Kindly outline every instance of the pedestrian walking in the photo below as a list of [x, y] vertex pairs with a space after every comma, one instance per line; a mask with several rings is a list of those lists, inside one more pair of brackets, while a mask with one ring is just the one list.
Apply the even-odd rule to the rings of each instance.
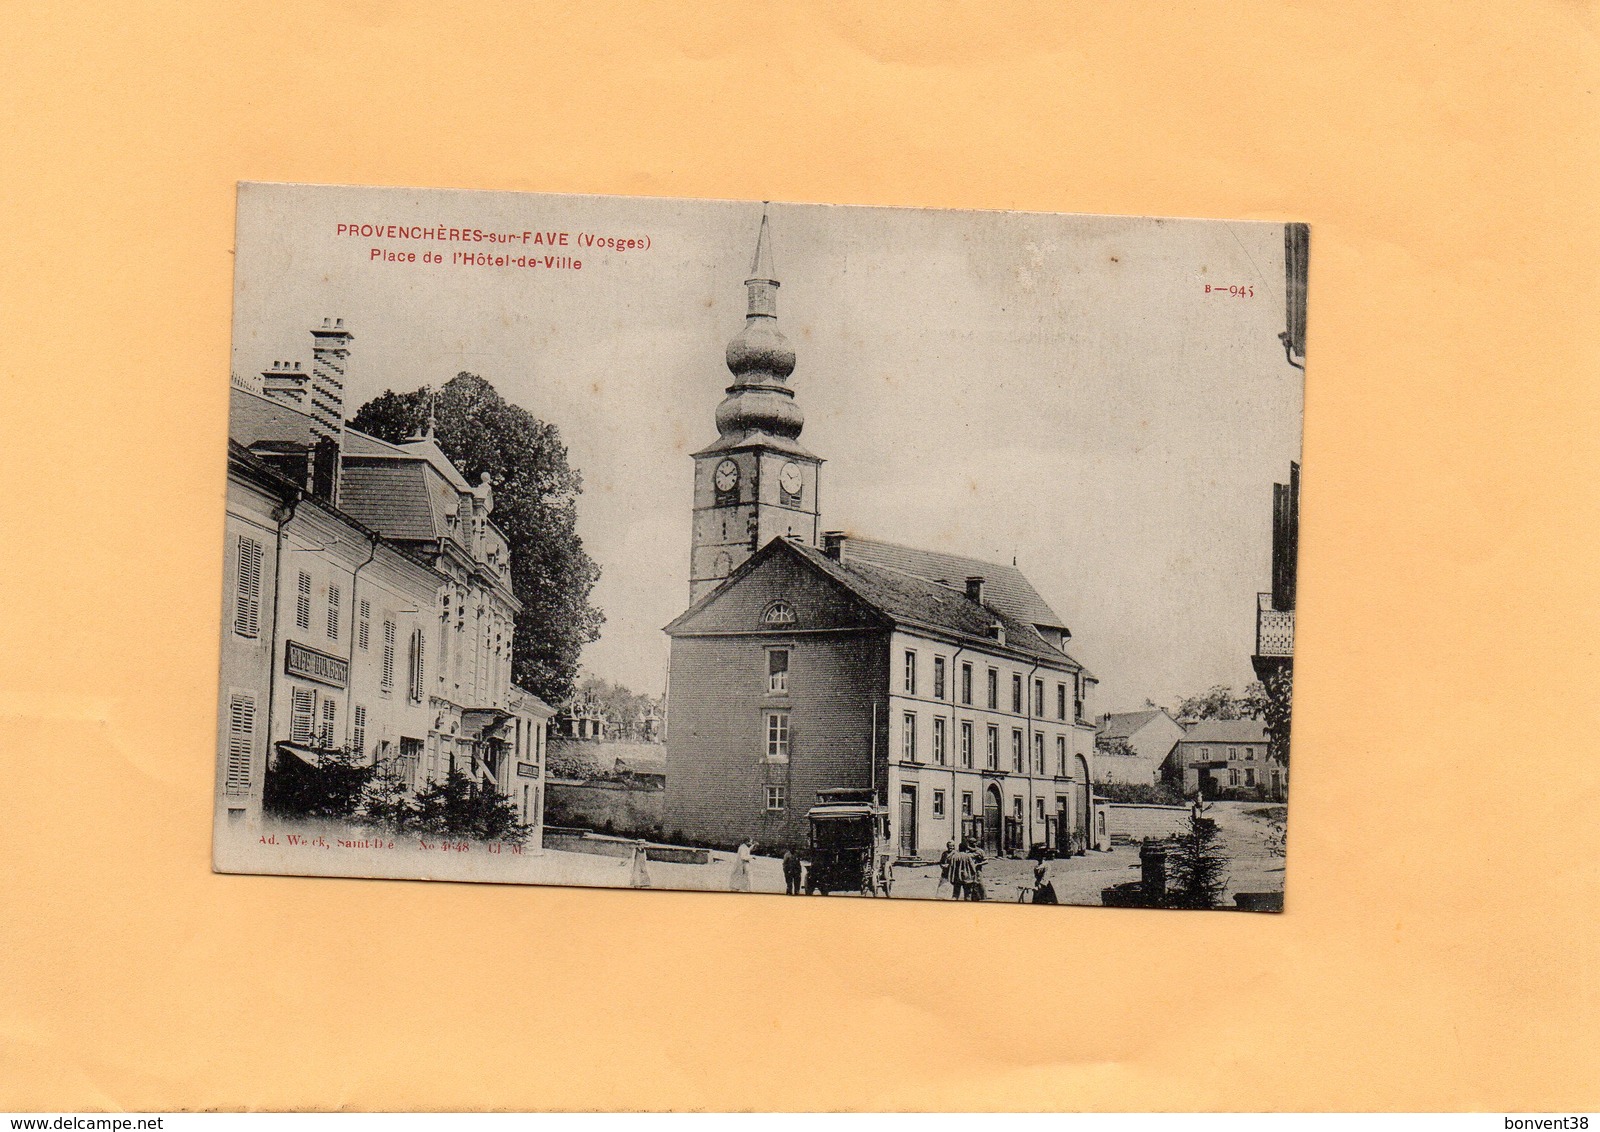
[[803, 864], [800, 857], [796, 854], [792, 848], [785, 848], [782, 859], [782, 869], [786, 887], [786, 895], [799, 895], [802, 891]]
[[729, 882], [729, 890], [736, 892], [751, 892], [750, 873], [754, 842], [746, 840], [738, 844]]
[[950, 839], [939, 859], [940, 872], [936, 887], [936, 898], [940, 896], [946, 888], [954, 889], [951, 874], [951, 860], [957, 851], [957, 842]]
[[981, 854], [972, 849], [964, 838], [958, 849], [951, 859], [951, 876], [953, 888], [953, 898], [959, 900], [973, 900], [981, 898], [977, 895], [980, 883], [978, 871]]
[[648, 867], [647, 842], [643, 839], [639, 839], [633, 848], [632, 855], [630, 878], [630, 887], [637, 888], [648, 888], [652, 886]]
[[1047, 862], [1041, 859], [1036, 864], [1034, 871], [1034, 886], [1031, 901], [1035, 904], [1058, 904], [1057, 896], [1050, 878]]

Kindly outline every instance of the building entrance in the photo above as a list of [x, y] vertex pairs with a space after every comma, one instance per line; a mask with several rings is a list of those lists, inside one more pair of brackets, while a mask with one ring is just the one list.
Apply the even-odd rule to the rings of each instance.
[[917, 813], [916, 786], [903, 784], [900, 788], [900, 820], [899, 855], [904, 858], [912, 858], [916, 857], [917, 839], [916, 819]]
[[1002, 799], [998, 788], [991, 784], [984, 794], [984, 804], [983, 847], [985, 852], [996, 856], [1001, 852]]

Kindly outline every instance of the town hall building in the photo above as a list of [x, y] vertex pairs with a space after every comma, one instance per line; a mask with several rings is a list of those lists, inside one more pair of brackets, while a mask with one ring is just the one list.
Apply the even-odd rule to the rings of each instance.
[[1065, 650], [1071, 632], [1017, 568], [821, 530], [817, 496], [822, 460], [799, 443], [805, 419], [788, 384], [797, 356], [777, 326], [777, 282], [765, 215], [749, 280], [747, 323], [726, 349], [733, 381], [715, 415], [719, 439], [696, 453], [689, 609], [665, 627], [671, 642], [664, 828], [694, 840], [730, 845], [749, 838], [767, 847], [803, 846], [819, 789], [870, 788], [889, 809], [897, 856], [909, 860], [935, 859], [950, 840], [968, 837], [993, 852], [1022, 852], [1041, 844], [1071, 853], [1108, 844], [1093, 793], [1093, 676]]

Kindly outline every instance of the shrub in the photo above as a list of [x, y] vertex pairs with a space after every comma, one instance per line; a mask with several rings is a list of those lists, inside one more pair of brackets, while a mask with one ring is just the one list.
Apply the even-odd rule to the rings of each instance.
[[1095, 785], [1096, 797], [1106, 801], [1126, 803], [1176, 805], [1185, 805], [1187, 800], [1179, 789], [1171, 783], [1162, 782], [1157, 784], [1139, 783], [1108, 783]]
[[375, 767], [358, 764], [356, 755], [348, 750], [330, 748], [319, 752], [319, 763], [313, 765], [295, 755], [284, 753], [279, 755], [266, 778], [263, 789], [263, 810], [274, 817], [291, 820], [321, 820], [350, 821], [354, 816], [376, 771]]
[[531, 833], [531, 827], [522, 824], [511, 800], [491, 788], [479, 786], [458, 769], [452, 769], [444, 781], [431, 784], [415, 796], [413, 825], [417, 831], [448, 838], [523, 844]]

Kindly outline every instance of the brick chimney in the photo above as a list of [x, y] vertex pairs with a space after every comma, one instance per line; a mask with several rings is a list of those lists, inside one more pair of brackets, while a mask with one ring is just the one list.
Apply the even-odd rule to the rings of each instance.
[[320, 436], [341, 442], [344, 423], [344, 391], [350, 343], [354, 337], [345, 329], [343, 318], [323, 318], [321, 326], [309, 331], [313, 337], [313, 354], [309, 398], [302, 408], [314, 418], [313, 430]]
[[310, 374], [303, 370], [300, 363], [274, 360], [270, 368], [261, 372], [261, 390], [264, 395], [292, 406], [303, 412], [308, 411], [309, 380]]

